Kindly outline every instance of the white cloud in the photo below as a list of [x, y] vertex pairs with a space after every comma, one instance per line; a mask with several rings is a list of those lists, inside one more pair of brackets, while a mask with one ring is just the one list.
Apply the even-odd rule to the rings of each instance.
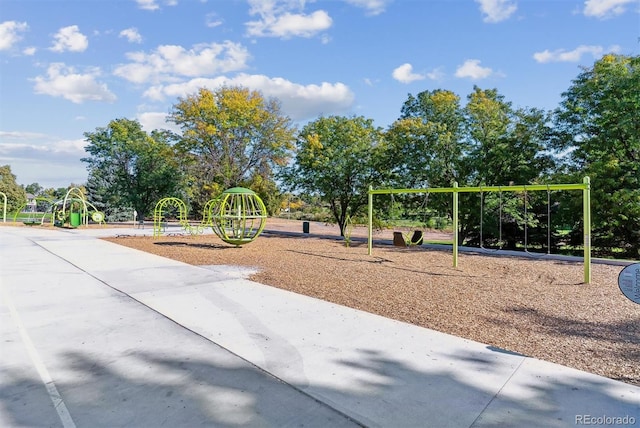
[[483, 20], [484, 22], [495, 23], [503, 21], [509, 18], [517, 9], [517, 5], [509, 0], [474, 0], [481, 5], [480, 6], [481, 11], [484, 15]]
[[633, 3], [637, 3], [637, 0], [586, 0], [585, 3], [584, 13], [586, 16], [590, 16], [598, 18], [606, 18], [612, 16], [623, 14], [626, 10], [626, 5]]
[[492, 69], [487, 67], [480, 67], [480, 60], [474, 59], [470, 59], [465, 61], [462, 65], [458, 67], [455, 73], [455, 77], [462, 78], [469, 78], [473, 80], [477, 80], [489, 77], [494, 73]]
[[398, 67], [393, 70], [392, 75], [394, 79], [402, 83], [408, 84], [412, 82], [425, 79], [425, 75], [413, 73], [413, 68], [411, 64], [405, 63]]
[[[581, 45], [571, 51], [567, 51], [562, 49], [558, 49], [554, 51], [545, 50], [541, 52], [534, 53], [533, 57], [538, 63], [561, 62], [579, 62], [584, 54], [590, 54], [595, 58], [600, 57], [605, 51], [604, 47], [591, 45]], [[618, 47], [614, 46], [608, 50], [611, 51], [617, 51]]]
[[215, 90], [222, 86], [240, 86], [259, 91], [266, 97], [273, 97], [279, 99], [282, 105], [283, 112], [295, 120], [302, 120], [316, 117], [321, 114], [336, 114], [347, 111], [354, 103], [354, 95], [348, 87], [341, 83], [326, 83], [305, 85], [297, 84], [282, 78], [273, 78], [262, 75], [251, 75], [242, 73], [232, 78], [221, 76], [213, 79], [199, 78], [193, 79], [187, 82], [155, 86], [146, 91], [144, 95], [151, 99], [161, 101], [168, 97], [173, 98], [183, 97], [195, 93], [202, 87]]
[[0, 131], [0, 138], [4, 141], [10, 140], [15, 142], [18, 141], [39, 139], [43, 139], [49, 137], [45, 134], [25, 131]]
[[100, 70], [96, 68], [89, 69], [86, 73], [82, 74], [76, 73], [72, 67], [68, 67], [61, 63], [54, 63], [49, 66], [46, 77], [39, 76], [34, 79], [35, 84], [34, 89], [35, 93], [49, 95], [55, 97], [61, 97], [75, 103], [81, 103], [89, 101], [112, 102], [116, 100], [116, 96], [109, 90], [106, 84], [100, 83], [96, 80], [100, 75]]
[[23, 50], [23, 54], [27, 56], [32, 56], [36, 53], [37, 49], [34, 47], [28, 47]]
[[214, 28], [219, 26], [223, 24], [224, 21], [218, 17], [216, 13], [212, 12], [213, 13], [208, 13], [205, 17], [205, 25], [210, 28]]
[[49, 49], [55, 52], [63, 52], [67, 51], [80, 52], [84, 51], [88, 46], [88, 40], [86, 36], [79, 31], [79, 27], [76, 25], [61, 28], [54, 36], [55, 40], [53, 46]]
[[[140, 9], [152, 11], [158, 10], [162, 7], [159, 5], [157, 0], [135, 0], [135, 1]], [[178, 5], [178, 0], [164, 0], [163, 3], [167, 6], [174, 6]]]
[[332, 20], [325, 11], [320, 10], [312, 13], [311, 15], [286, 13], [276, 17], [267, 17], [260, 21], [252, 21], [247, 23], [247, 32], [250, 36], [263, 37], [273, 37], [288, 38], [296, 36], [301, 37], [311, 37], [320, 32], [330, 28], [332, 24]]
[[426, 74], [426, 77], [430, 79], [430, 80], [439, 81], [443, 79], [444, 79], [445, 75], [441, 68], [436, 68]]
[[221, 43], [199, 44], [188, 50], [180, 46], [172, 45], [160, 45], [151, 53], [138, 52], [128, 53], [126, 58], [131, 59], [131, 63], [118, 66], [114, 71], [115, 75], [135, 83], [156, 83], [164, 81], [175, 81], [177, 76], [193, 77], [198, 76], [205, 76], [223, 72], [236, 71], [246, 68], [249, 54], [246, 48], [239, 44], [228, 41]]
[[160, 8], [158, 4], [157, 4], [155, 0], [136, 0], [136, 4], [137, 3], [139, 8], [145, 10], [156, 10]]
[[387, 4], [390, 3], [390, 0], [346, 0], [346, 2], [357, 7], [360, 7], [365, 9], [369, 15], [378, 15], [384, 12]]
[[260, 19], [256, 21], [251, 21], [246, 23], [247, 31], [247, 35], [258, 37], [277, 37], [281, 38], [302, 37], [311, 37], [331, 27], [333, 21], [326, 11], [322, 10], [318, 10], [310, 14], [298, 13], [292, 13], [292, 12], [303, 8], [305, 2], [302, 0], [298, 2], [289, 0], [273, 0], [269, 1], [261, 0], [248, 0], [251, 6], [250, 11], [250, 15], [259, 15]]
[[136, 28], [131, 27], [121, 31], [119, 34], [119, 37], [123, 37], [127, 39], [129, 42], [134, 43], [141, 43], [142, 41], [142, 36], [141, 36]]
[[83, 183], [86, 179], [86, 166], [79, 161], [88, 154], [83, 150], [86, 143], [83, 139], [70, 140], [33, 132], [12, 131], [0, 132], [0, 164], [10, 164], [12, 171], [16, 176], [18, 184], [27, 184], [37, 182], [45, 187], [65, 187], [71, 183]]
[[12, 49], [13, 45], [22, 39], [21, 33], [27, 31], [29, 27], [26, 22], [7, 21], [0, 23], [0, 51]]
[[142, 126], [145, 131], [150, 132], [154, 130], [160, 129], [164, 129], [171, 130], [175, 132], [180, 132], [180, 128], [173, 123], [166, 121], [168, 114], [165, 112], [145, 112], [137, 114], [137, 119]]

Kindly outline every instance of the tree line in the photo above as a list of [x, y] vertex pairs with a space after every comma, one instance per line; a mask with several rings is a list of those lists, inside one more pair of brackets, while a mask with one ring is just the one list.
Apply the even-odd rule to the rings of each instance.
[[[474, 88], [464, 101], [450, 90], [438, 89], [409, 94], [401, 107], [398, 119], [384, 130], [363, 116], [321, 116], [299, 128], [281, 111], [278, 99], [265, 99], [259, 92], [240, 87], [223, 87], [214, 91], [202, 88], [197, 93], [178, 99], [167, 117], [181, 132], [154, 130], [148, 134], [136, 120], [114, 119], [106, 127], [85, 133], [88, 171], [87, 191], [92, 202], [102, 204], [107, 214], [116, 215], [119, 208], [128, 206], [148, 215], [159, 198], [176, 195], [188, 203], [192, 212], [198, 212], [206, 202], [228, 187], [243, 186], [258, 192], [272, 214], [278, 211], [286, 191], [316, 197], [328, 206], [341, 231], [348, 217], [365, 216], [368, 186], [400, 188], [451, 187], [455, 181], [459, 186], [502, 186], [513, 184], [580, 183], [585, 175], [592, 179], [592, 243], [596, 255], [636, 258], [640, 257], [640, 56], [608, 55], [583, 68], [562, 96], [559, 106], [553, 111], [516, 107], [495, 89]], [[467, 244], [516, 248], [526, 227], [531, 245], [582, 244], [582, 195], [578, 192], [537, 192], [529, 194], [460, 194], [460, 240]], [[427, 195], [406, 195], [377, 203], [376, 217], [389, 219], [393, 214], [446, 217], [451, 215], [451, 198], [444, 194]]]

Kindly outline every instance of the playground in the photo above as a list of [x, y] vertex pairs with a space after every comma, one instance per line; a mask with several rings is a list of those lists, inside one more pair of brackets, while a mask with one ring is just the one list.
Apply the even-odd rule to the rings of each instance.
[[[152, 237], [124, 236], [107, 239], [112, 242], [194, 265], [235, 265], [252, 269], [251, 279], [257, 282], [487, 344], [513, 352], [572, 367], [640, 386], [640, 368], [637, 363], [640, 340], [640, 308], [620, 293], [617, 284], [618, 275], [624, 266], [593, 263], [591, 284], [584, 284], [582, 261], [568, 262], [542, 256], [525, 258], [461, 252], [458, 267], [452, 267], [452, 250], [435, 250], [420, 246], [398, 247], [391, 245], [393, 231], [374, 232], [375, 250], [371, 256], [367, 251], [367, 227], [354, 228], [350, 247], [341, 239], [337, 226], [311, 222], [309, 234], [303, 233], [303, 224], [299, 221], [269, 218], [262, 235], [250, 244], [239, 248], [223, 242], [213, 234]], [[427, 231], [424, 240], [447, 238], [440, 233], [433, 235]]]
[[[454, 242], [454, 246], [431, 247], [406, 242], [412, 230], [384, 229], [374, 231], [371, 225], [372, 195], [391, 192], [383, 190], [370, 191], [369, 224], [349, 228], [348, 237], [341, 237], [338, 226], [315, 222], [267, 218], [263, 203], [249, 189], [233, 188], [207, 204], [203, 220], [198, 225], [188, 221], [186, 205], [177, 198], [166, 198], [158, 202], [147, 236], [118, 234], [109, 241], [197, 266], [215, 265], [247, 267], [254, 281], [363, 311], [472, 340], [512, 352], [571, 367], [640, 386], [640, 368], [637, 364], [640, 341], [640, 313], [637, 305], [627, 299], [618, 289], [617, 280], [624, 264], [584, 263], [582, 258], [569, 259], [542, 253], [524, 253], [514, 256], [502, 251], [474, 252], [461, 249], [451, 233], [424, 230], [424, 242]], [[55, 226], [89, 226], [89, 216], [100, 228], [103, 217], [80, 193], [74, 194], [72, 188], [52, 216]], [[588, 178], [582, 185], [527, 186], [527, 190], [549, 191], [552, 186], [583, 191], [584, 218], [589, 226]], [[458, 192], [515, 191], [510, 188], [479, 188], [429, 189], [434, 192], [453, 192], [454, 224], [456, 228]], [[392, 192], [421, 192], [425, 189], [397, 189]], [[592, 260], [586, 244], [584, 260]], [[590, 230], [585, 228], [584, 237], [590, 236]]]

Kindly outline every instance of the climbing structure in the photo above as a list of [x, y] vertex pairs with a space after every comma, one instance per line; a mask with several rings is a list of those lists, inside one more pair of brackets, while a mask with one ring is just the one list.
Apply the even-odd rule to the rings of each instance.
[[191, 234], [201, 234], [206, 227], [211, 227], [214, 233], [225, 242], [238, 246], [251, 242], [257, 238], [264, 228], [267, 216], [266, 207], [257, 194], [249, 189], [236, 187], [225, 191], [218, 197], [207, 202], [204, 207], [203, 218], [202, 222], [196, 226], [191, 225], [188, 219], [186, 205], [181, 199], [173, 197], [163, 198], [156, 205], [154, 211], [154, 237], [161, 236], [166, 230], [167, 220], [164, 215], [172, 208], [177, 211], [177, 220], [184, 230]]
[[189, 222], [187, 214], [187, 208], [185, 204], [181, 199], [173, 197], [168, 197], [160, 200], [156, 205], [154, 209], [154, 237], [160, 236], [166, 228], [167, 220], [165, 216], [166, 212], [172, 208], [177, 209], [177, 220], [181, 227], [188, 233], [193, 235], [203, 233], [204, 228], [208, 224], [204, 222], [199, 225], [194, 226]]
[[62, 200], [54, 203], [52, 208], [54, 224], [56, 226], [64, 227], [65, 226], [74, 228], [83, 225], [88, 225], [89, 217], [96, 223], [104, 223], [105, 216], [92, 203], [88, 202], [84, 194], [80, 189], [74, 187], [69, 189]]
[[238, 187], [225, 190], [210, 206], [208, 216], [211, 220], [214, 233], [225, 242], [238, 246], [251, 242], [257, 238], [264, 228], [266, 223], [267, 213], [266, 207], [257, 194], [249, 189]]

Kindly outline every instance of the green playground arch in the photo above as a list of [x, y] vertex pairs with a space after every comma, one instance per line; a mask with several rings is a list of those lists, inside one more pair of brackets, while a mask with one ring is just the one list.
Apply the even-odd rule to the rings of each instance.
[[165, 213], [171, 207], [177, 208], [178, 214], [178, 222], [185, 231], [193, 235], [203, 233], [205, 227], [211, 227], [214, 233], [223, 241], [237, 246], [249, 243], [256, 239], [265, 227], [267, 212], [265, 205], [256, 193], [249, 189], [236, 187], [224, 191], [221, 195], [207, 202], [204, 207], [202, 223], [194, 227], [189, 221], [186, 204], [180, 199], [175, 197], [162, 198], [154, 207], [154, 228], [153, 237], [159, 237], [166, 229], [166, 222]]
[[[51, 212], [48, 212], [52, 209], [54, 202], [51, 198], [45, 197], [35, 197], [33, 200], [37, 207], [38, 202], [45, 202], [49, 204], [49, 207], [43, 212], [33, 212], [28, 212], [26, 220], [24, 217], [25, 213], [24, 210], [27, 206], [28, 202], [26, 201], [14, 214], [13, 221], [15, 224], [18, 220], [18, 216], [22, 216], [22, 222], [26, 225], [38, 225], [36, 224], [44, 225], [47, 216], [49, 216], [50, 222], [53, 223], [53, 216]], [[38, 219], [38, 215], [40, 218]]]
[[194, 226], [189, 222], [186, 204], [181, 199], [174, 197], [168, 197], [162, 199], [155, 205], [153, 218], [154, 220], [154, 237], [160, 236], [166, 228], [167, 222], [165, 215], [166, 211], [171, 208], [177, 208], [177, 220], [181, 227], [187, 232], [193, 235], [203, 233], [204, 229], [208, 224], [206, 218], [205, 218], [201, 224]]
[[545, 184], [501, 186], [458, 187], [458, 183], [454, 183], [453, 187], [439, 188], [399, 189], [388, 188], [382, 189], [374, 189], [370, 187], [368, 194], [368, 254], [372, 255], [373, 233], [373, 207], [374, 195], [410, 193], [452, 193], [453, 213], [452, 217], [453, 227], [453, 267], [458, 267], [458, 252], [459, 248], [458, 235], [459, 193], [506, 192], [550, 191], [559, 190], [574, 191], [578, 190], [583, 192], [583, 223], [584, 227], [583, 234], [584, 238], [583, 245], [584, 283], [591, 283], [591, 216], [590, 183], [589, 177], [584, 177], [583, 182], [574, 184]]
[[7, 205], [7, 197], [5, 193], [4, 192], [0, 192], [0, 196], [1, 194], [3, 198], [3, 222], [6, 223]]

